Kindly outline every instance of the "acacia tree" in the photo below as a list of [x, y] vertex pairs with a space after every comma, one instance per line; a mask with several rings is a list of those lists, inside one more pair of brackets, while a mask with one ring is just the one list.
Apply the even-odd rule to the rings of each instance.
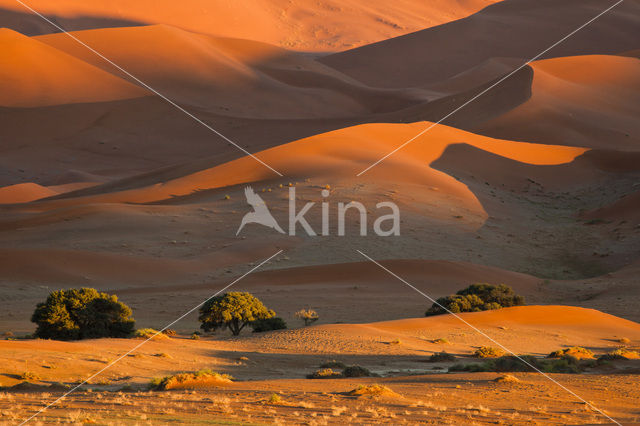
[[200, 309], [199, 321], [201, 322], [201, 328], [205, 331], [210, 331], [215, 330], [221, 327], [228, 327], [233, 335], [238, 335], [244, 327], [254, 321], [271, 318], [275, 316], [275, 312], [265, 307], [261, 301], [248, 292], [231, 292], [209, 299]]
[[135, 321], [131, 317], [132, 311], [128, 306], [118, 301], [117, 296], [99, 292], [92, 288], [75, 289], [54, 291], [48, 296], [46, 301], [37, 305], [31, 319], [38, 326], [34, 334], [38, 337], [48, 339], [71, 340], [106, 337], [128, 337], [134, 329]]
[[315, 311], [311, 309], [302, 309], [300, 310], [294, 314], [296, 318], [302, 319], [304, 322], [305, 326], [307, 326], [311, 324], [319, 319], [319, 316], [316, 311]]

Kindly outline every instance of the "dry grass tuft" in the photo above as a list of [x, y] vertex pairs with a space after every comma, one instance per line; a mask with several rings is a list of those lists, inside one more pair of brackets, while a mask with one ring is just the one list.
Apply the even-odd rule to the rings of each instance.
[[594, 356], [593, 352], [585, 348], [581, 347], [574, 346], [574, 347], [567, 348], [552, 352], [548, 356], [548, 358], [561, 358], [567, 356], [571, 356], [577, 359], [592, 359]]
[[342, 377], [342, 373], [334, 371], [330, 368], [322, 368], [307, 376], [307, 378], [316, 379], [322, 379], [335, 378]]
[[187, 389], [212, 387], [231, 383], [233, 379], [230, 375], [217, 373], [207, 369], [192, 373], [183, 373], [171, 376], [167, 376], [161, 379], [159, 378], [153, 379], [150, 384], [150, 388], [158, 390]]
[[437, 344], [450, 344], [449, 340], [445, 338], [439, 338], [437, 339], [431, 340], [432, 343]]
[[134, 333], [133, 337], [147, 339], [151, 338], [154, 340], [158, 340], [167, 339], [169, 336], [156, 330], [151, 328], [144, 328], [142, 329], [137, 329]]
[[347, 393], [352, 396], [370, 396], [374, 397], [378, 396], [393, 397], [397, 398], [401, 396], [386, 386], [377, 384], [371, 385], [361, 385], [357, 388]]
[[493, 380], [494, 382], [503, 383], [517, 383], [521, 381], [516, 377], [512, 375], [508, 374], [497, 377]]
[[505, 352], [501, 349], [493, 347], [488, 346], [484, 346], [479, 348], [474, 352], [474, 356], [478, 358], [496, 358], [505, 355]]

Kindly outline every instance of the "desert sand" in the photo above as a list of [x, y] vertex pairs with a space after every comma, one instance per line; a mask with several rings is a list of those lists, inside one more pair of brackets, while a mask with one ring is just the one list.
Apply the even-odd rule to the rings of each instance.
[[[506, 0], [416, 1], [253, 1], [190, 0], [186, 2], [33, 0], [26, 2], [135, 77], [131, 77], [13, 1], [0, 0], [0, 301], [0, 388], [1, 420], [16, 424], [123, 355], [122, 359], [34, 420], [46, 423], [153, 424], [176, 423], [309, 424], [589, 424], [638, 422], [638, 359], [616, 359], [575, 374], [522, 372], [455, 372], [454, 363], [481, 363], [473, 354], [479, 347], [502, 345], [510, 351], [542, 360], [551, 352], [579, 345], [600, 356], [620, 348], [640, 349], [639, 277], [640, 267], [640, 61], [636, 36], [640, 28], [639, 4], [627, 1], [524, 67], [524, 63], [610, 5], [599, 1]], [[155, 339], [126, 354], [143, 340], [109, 338], [68, 342], [31, 338], [33, 308], [55, 289], [89, 287], [115, 294], [133, 310], [137, 328], [162, 328], [240, 277], [231, 290], [251, 292], [288, 323], [287, 330], [231, 336], [227, 329], [190, 338], [200, 325], [194, 312], [171, 326], [176, 336]], [[476, 283], [507, 284], [526, 299], [526, 305], [483, 312], [424, 317], [433, 300]], [[297, 209], [314, 202], [305, 217], [316, 234], [321, 232], [323, 201], [331, 213], [327, 235], [311, 236], [298, 225], [294, 236], [250, 223], [236, 236], [242, 217], [249, 211], [244, 188], [251, 186], [286, 232], [292, 191]], [[152, 378], [207, 369], [234, 376], [233, 381], [166, 391], [148, 390]], [[372, 226], [382, 202], [395, 202], [401, 213], [399, 236], [375, 236]], [[377, 377], [305, 378], [331, 359], [369, 369]], [[337, 203], [361, 202], [366, 211], [365, 236], [356, 212], [348, 212], [344, 236], [338, 235]], [[250, 157], [144, 87], [141, 80], [254, 155]], [[321, 319], [307, 328], [293, 314], [304, 307], [316, 310]], [[381, 395], [351, 395], [360, 385], [387, 385]], [[517, 72], [452, 115], [447, 115], [519, 67]], [[456, 361], [426, 362], [431, 355], [447, 351]], [[361, 255], [360, 250], [416, 288], [410, 287]], [[255, 266], [282, 249], [282, 253], [246, 276]]]

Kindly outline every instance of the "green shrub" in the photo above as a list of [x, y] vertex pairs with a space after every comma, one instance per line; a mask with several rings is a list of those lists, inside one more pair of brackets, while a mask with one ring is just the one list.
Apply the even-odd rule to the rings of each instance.
[[230, 292], [219, 296], [214, 297], [206, 301], [200, 309], [199, 321], [201, 322], [201, 328], [205, 331], [210, 331], [226, 327], [231, 331], [233, 335], [238, 335], [245, 326], [255, 321], [274, 317], [275, 313], [271, 310], [267, 309], [259, 299], [247, 292]]
[[435, 353], [430, 356], [427, 361], [430, 362], [448, 362], [455, 361], [456, 357], [444, 351], [443, 352]]
[[251, 325], [253, 332], [264, 332], [283, 329], [287, 329], [287, 324], [282, 318], [278, 317], [271, 318], [257, 320], [252, 322]]
[[425, 316], [438, 315], [448, 313], [447, 310], [453, 313], [469, 312], [473, 312], [497, 309], [504, 307], [518, 306], [524, 304], [524, 297], [515, 294], [511, 288], [503, 284], [497, 286], [489, 284], [477, 283], [459, 291], [454, 295], [440, 298], [426, 311]]
[[342, 373], [343, 377], [368, 377], [372, 376], [372, 373], [367, 369], [363, 367], [356, 365], [345, 367]]
[[37, 324], [35, 335], [40, 338], [48, 339], [71, 340], [106, 337], [127, 337], [133, 332], [135, 324], [130, 307], [118, 301], [117, 296], [99, 292], [91, 288], [80, 288], [82, 289], [59, 290], [50, 294], [45, 302], [38, 304], [32, 316], [31, 321]]

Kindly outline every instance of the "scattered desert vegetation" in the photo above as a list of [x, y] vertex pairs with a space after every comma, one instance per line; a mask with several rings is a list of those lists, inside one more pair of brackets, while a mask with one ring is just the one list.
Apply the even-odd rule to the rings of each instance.
[[454, 295], [440, 298], [426, 311], [425, 316], [445, 314], [449, 312], [455, 313], [468, 312], [473, 312], [497, 309], [507, 307], [523, 305], [525, 301], [523, 297], [515, 294], [511, 288], [503, 284], [497, 285], [478, 283], [461, 290]]
[[382, 396], [387, 397], [391, 397], [396, 398], [401, 396], [395, 392], [388, 387], [383, 385], [377, 384], [373, 384], [371, 385], [361, 385], [354, 389], [348, 392], [348, 395], [353, 396], [360, 396], [358, 397], [366, 396], [377, 397]]
[[117, 296], [99, 292], [91, 288], [82, 288], [80, 289], [61, 290], [50, 293], [45, 302], [38, 304], [32, 316], [31, 321], [37, 324], [35, 335], [41, 338], [63, 340], [73, 340], [104, 337], [127, 337], [133, 332], [135, 324], [130, 307], [118, 301]]

